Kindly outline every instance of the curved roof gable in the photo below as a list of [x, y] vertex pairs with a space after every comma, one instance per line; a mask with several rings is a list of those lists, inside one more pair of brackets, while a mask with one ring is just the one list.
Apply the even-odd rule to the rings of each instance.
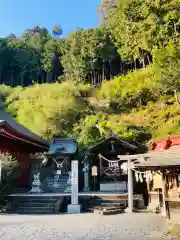
[[18, 133], [32, 140], [44, 145], [49, 145], [49, 142], [43, 139], [32, 132], [20, 124], [18, 123], [4, 110], [3, 103], [2, 99], [0, 99], [0, 126], [7, 126], [8, 128], [13, 130], [13, 131]]

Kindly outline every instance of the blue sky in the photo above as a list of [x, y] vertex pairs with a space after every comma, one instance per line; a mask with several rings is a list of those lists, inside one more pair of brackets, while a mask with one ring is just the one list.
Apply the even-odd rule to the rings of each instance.
[[61, 25], [63, 29], [64, 35], [66, 35], [70, 32], [75, 30], [78, 27], [87, 28], [91, 27], [95, 27], [98, 25], [99, 19], [98, 21], [97, 7], [100, 1], [101, 0], [0, 0], [0, 37], [4, 37], [11, 33], [15, 33], [18, 37], [25, 29], [30, 28], [35, 25], [44, 26], [50, 31], [55, 24]]

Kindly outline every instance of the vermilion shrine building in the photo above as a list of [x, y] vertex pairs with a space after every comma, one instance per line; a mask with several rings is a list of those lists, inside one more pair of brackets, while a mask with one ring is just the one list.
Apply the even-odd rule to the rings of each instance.
[[30, 154], [32, 153], [45, 152], [49, 149], [49, 143], [36, 135], [21, 125], [16, 122], [8, 113], [4, 111], [2, 101], [0, 101], [0, 152], [7, 152], [16, 158], [20, 163], [21, 171], [21, 175], [17, 180], [17, 188], [24, 188], [29, 187], [30, 179]]

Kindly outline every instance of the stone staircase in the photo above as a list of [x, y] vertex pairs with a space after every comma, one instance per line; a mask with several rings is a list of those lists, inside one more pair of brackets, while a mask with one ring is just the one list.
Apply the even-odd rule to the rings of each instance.
[[91, 211], [100, 213], [106, 215], [122, 213], [127, 206], [127, 201], [125, 200], [121, 200], [112, 195], [108, 195], [110, 196], [96, 197], [92, 198], [91, 201]]
[[[21, 191], [20, 193], [20, 189], [16, 190], [16, 195], [8, 197], [8, 201], [10, 204], [9, 211], [12, 212], [28, 214], [55, 214], [61, 212], [63, 212], [67, 205], [69, 200], [69, 197], [59, 196], [49, 196], [52, 194], [46, 195], [40, 194], [28, 193], [28, 191]], [[66, 191], [67, 187], [68, 174], [64, 174], [59, 177], [60, 178], [54, 179], [53, 177], [49, 177], [46, 179], [46, 183], [48, 186], [44, 191], [44, 193], [64, 193]], [[18, 196], [19, 193], [22, 196]]]
[[54, 180], [54, 177], [48, 177], [46, 180], [47, 183], [50, 189], [51, 189], [55, 192], [60, 193], [65, 192], [66, 188], [67, 188], [67, 184], [68, 178], [69, 177], [68, 174], [63, 174], [65, 175], [61, 175], [58, 180], [58, 175], [56, 180], [55, 178]]
[[[92, 212], [99, 213], [104, 215], [108, 215], [122, 213], [128, 206], [128, 201], [126, 197], [120, 197], [120, 198], [114, 195], [110, 195], [106, 196], [98, 197], [93, 197], [90, 202], [90, 209]], [[134, 204], [134, 209], [138, 209], [138, 200], [134, 199], [133, 206]]]
[[64, 211], [64, 206], [65, 208], [64, 202], [65, 198], [62, 196], [52, 196], [54, 197], [46, 196], [22, 196], [20, 197], [16, 196], [18, 197], [13, 197], [11, 200], [11, 206], [9, 210], [9, 211], [14, 213], [15, 212], [21, 214], [56, 214]]

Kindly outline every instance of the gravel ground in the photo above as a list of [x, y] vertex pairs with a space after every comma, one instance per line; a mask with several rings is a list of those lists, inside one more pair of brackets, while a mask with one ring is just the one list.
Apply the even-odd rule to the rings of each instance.
[[157, 232], [161, 233], [165, 230], [167, 221], [159, 216], [148, 213], [134, 213], [132, 214], [126, 213], [117, 215], [109, 216], [103, 216], [96, 214], [63, 215], [51, 215], [37, 216], [29, 215], [31, 216], [23, 215], [0, 215], [0, 240], [58, 240], [62, 239], [64, 240], [69, 239], [73, 240], [75, 239], [82, 240], [95, 239], [102, 240], [100, 239], [115, 240], [151, 240], [156, 239], [169, 240], [169, 237], [161, 237]]

